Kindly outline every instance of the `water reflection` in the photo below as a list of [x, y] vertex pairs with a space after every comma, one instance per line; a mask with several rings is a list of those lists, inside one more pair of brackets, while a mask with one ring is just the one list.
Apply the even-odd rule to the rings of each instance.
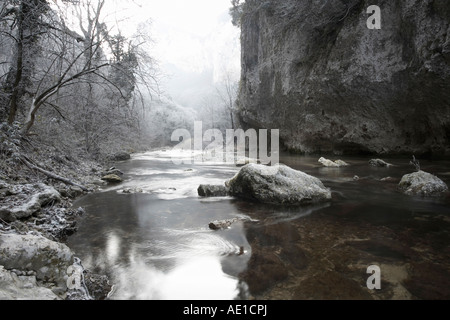
[[117, 266], [113, 268], [114, 280], [116, 287], [111, 299], [124, 300], [233, 300], [239, 294], [238, 283], [237, 279], [224, 273], [220, 261], [215, 257], [195, 257], [184, 260], [177, 261], [174, 268], [167, 272], [164, 272], [140, 259], [140, 255], [130, 257], [129, 265], [123, 266]]

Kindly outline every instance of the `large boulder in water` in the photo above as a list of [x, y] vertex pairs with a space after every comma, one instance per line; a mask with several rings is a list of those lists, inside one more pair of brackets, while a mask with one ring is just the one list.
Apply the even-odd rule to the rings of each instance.
[[319, 179], [302, 172], [295, 170], [284, 165], [279, 165], [270, 167], [262, 165], [250, 164], [243, 167], [237, 175], [232, 179], [226, 182], [230, 195], [246, 199], [259, 201], [263, 203], [289, 205], [300, 205], [323, 202], [331, 199], [331, 191], [325, 187]]
[[419, 171], [414, 173], [406, 175], [403, 177], [399, 185], [400, 190], [402, 190], [405, 194], [409, 195], [428, 196], [438, 196], [443, 193], [448, 191], [448, 187], [442, 180], [435, 176], [429, 173], [423, 171]]

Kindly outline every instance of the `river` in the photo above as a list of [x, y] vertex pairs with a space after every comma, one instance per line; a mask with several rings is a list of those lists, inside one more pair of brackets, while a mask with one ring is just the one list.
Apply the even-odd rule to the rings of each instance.
[[[340, 168], [324, 168], [315, 157], [282, 154], [280, 162], [319, 178], [332, 190], [333, 199], [330, 203], [311, 207], [289, 208], [257, 204], [227, 197], [206, 199], [198, 196], [197, 189], [200, 184], [221, 184], [235, 175], [239, 169], [235, 165], [199, 163], [174, 165], [172, 150], [133, 155], [132, 160], [119, 163], [115, 166], [125, 173], [123, 184], [111, 185], [78, 201], [74, 206], [85, 208], [86, 214], [79, 220], [79, 231], [68, 240], [68, 245], [83, 262], [85, 268], [109, 275], [115, 287], [110, 299], [123, 300], [179, 300], [316, 299], [448, 299], [450, 295], [450, 236], [450, 200], [448, 196], [430, 199], [405, 196], [396, 189], [402, 175], [415, 171], [406, 158], [385, 159], [396, 166], [385, 168], [373, 168], [368, 165], [369, 157], [344, 157], [351, 166]], [[437, 175], [449, 185], [450, 179], [450, 160], [422, 161], [422, 169]], [[372, 265], [381, 266], [382, 290], [369, 290], [366, 285], [367, 268]], [[241, 218], [228, 229], [217, 231], [208, 229], [210, 221]]]

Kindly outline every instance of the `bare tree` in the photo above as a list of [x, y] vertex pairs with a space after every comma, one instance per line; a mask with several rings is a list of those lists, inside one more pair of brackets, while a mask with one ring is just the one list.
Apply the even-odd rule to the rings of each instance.
[[[21, 125], [21, 132], [23, 136], [29, 135], [33, 128], [33, 135], [44, 135], [51, 143], [55, 143], [54, 135], [60, 135], [58, 143], [65, 143], [71, 150], [74, 145], [91, 155], [107, 152], [119, 147], [133, 144], [138, 136], [146, 104], [144, 98], [158, 92], [158, 76], [155, 68], [156, 64], [149, 54], [145, 46], [148, 39], [144, 32], [128, 39], [118, 31], [113, 32], [103, 20], [106, 0], [67, 0], [65, 5], [50, 5], [44, 0], [0, 0], [0, 42], [6, 46], [0, 48], [1, 70], [5, 70], [0, 76], [0, 95], [2, 105], [7, 104], [9, 108], [4, 110], [2, 118], [9, 118], [10, 122], [18, 121]], [[20, 6], [31, 3], [39, 3], [47, 5], [41, 14], [35, 16], [33, 33], [29, 30], [31, 25], [25, 14], [21, 21]], [[8, 51], [14, 52], [13, 57], [9, 59]], [[29, 41], [31, 34], [34, 41]], [[22, 37], [24, 41], [16, 41]], [[142, 90], [147, 90], [148, 96]]]
[[0, 19], [8, 28], [2, 29], [2, 34], [10, 38], [14, 44], [14, 59], [11, 61], [10, 68], [3, 86], [3, 90], [7, 95], [7, 102], [6, 104], [9, 108], [8, 117], [8, 121], [11, 125], [15, 120], [19, 106], [19, 102], [25, 92], [25, 87], [29, 85], [34, 68], [35, 57], [39, 50], [38, 41], [43, 32], [43, 28], [41, 22], [42, 17], [49, 9], [48, 3], [44, 0], [27, 0], [15, 1], [12, 0], [8, 1], [4, 1], [0, 13]]
[[234, 80], [233, 75], [231, 71], [227, 70], [224, 74], [223, 79], [220, 85], [216, 89], [217, 95], [222, 103], [224, 107], [227, 111], [229, 115], [231, 123], [231, 129], [235, 129], [234, 113], [235, 109], [235, 105], [237, 97], [238, 91], [238, 82]]

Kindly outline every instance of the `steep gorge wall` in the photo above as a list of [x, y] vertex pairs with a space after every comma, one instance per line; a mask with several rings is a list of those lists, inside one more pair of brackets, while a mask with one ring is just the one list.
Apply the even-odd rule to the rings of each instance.
[[[239, 104], [239, 116], [242, 126], [250, 128], [280, 129], [282, 142], [288, 149], [306, 153], [350, 154], [355, 153], [438, 155], [450, 154], [450, 0], [382, 0], [376, 1], [354, 0], [263, 0], [246, 0], [242, 21], [242, 73]], [[367, 9], [371, 4], [381, 7], [382, 30], [372, 30], [367, 27]]]

